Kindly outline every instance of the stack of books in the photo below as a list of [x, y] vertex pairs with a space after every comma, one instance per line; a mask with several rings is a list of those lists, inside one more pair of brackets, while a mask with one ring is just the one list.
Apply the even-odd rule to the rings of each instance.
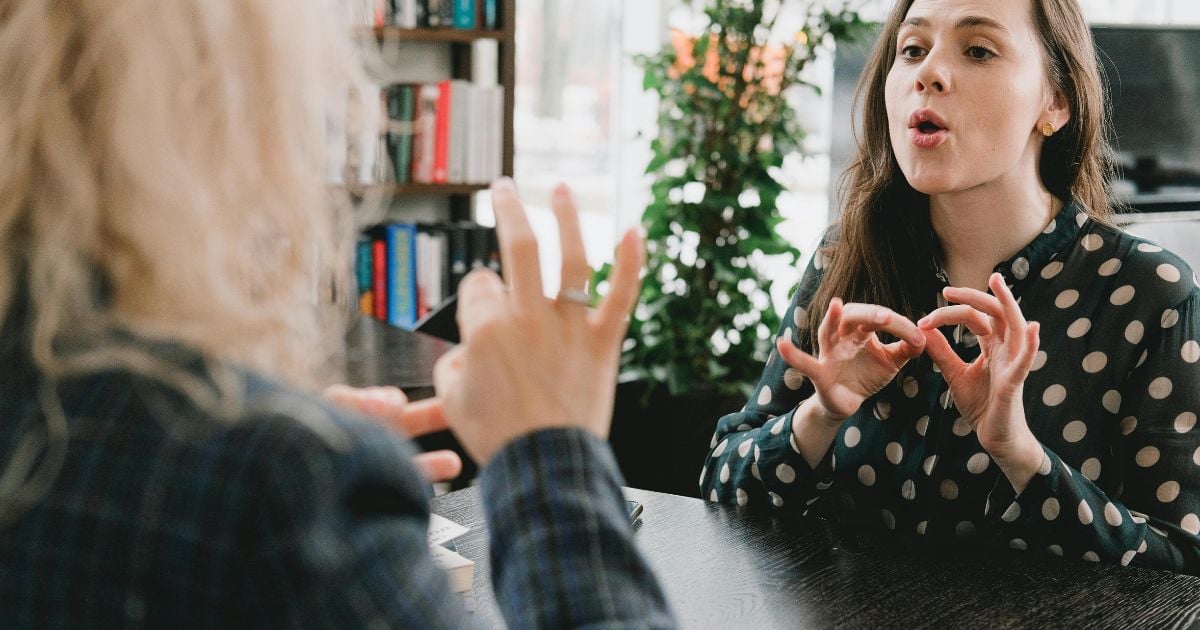
[[418, 321], [456, 293], [459, 282], [473, 268], [486, 267], [500, 273], [499, 245], [494, 228], [467, 222], [430, 224], [391, 223], [375, 226], [364, 232], [357, 243], [355, 264], [360, 313], [396, 326], [411, 329]]
[[376, 27], [393, 26], [404, 28], [419, 28], [496, 29], [498, 24], [497, 12], [499, 0], [345, 0], [351, 24]]
[[461, 80], [445, 80], [434, 84], [403, 84], [387, 86], [381, 90], [381, 113], [384, 118], [380, 130], [375, 177], [377, 182], [475, 184], [487, 183], [502, 175], [504, 87], [496, 85], [483, 85]]

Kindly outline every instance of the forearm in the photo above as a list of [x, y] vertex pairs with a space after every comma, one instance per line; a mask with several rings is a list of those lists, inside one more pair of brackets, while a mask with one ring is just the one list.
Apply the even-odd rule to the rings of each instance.
[[[1124, 495], [1119, 498], [1104, 491], [1081, 472], [1068, 465], [1053, 452], [1042, 447], [1042, 464], [1018, 496], [1006, 479], [999, 479], [987, 502], [987, 516], [1007, 538], [1010, 548], [1044, 551], [1069, 558], [1137, 565], [1196, 574], [1200, 572], [1200, 539], [1179, 525], [1178, 519], [1141, 513], [1129, 507], [1131, 500], [1137, 505], [1154, 505], [1158, 499]], [[1171, 502], [1188, 501], [1190, 497], [1181, 496]]]
[[662, 591], [641, 554], [635, 548], [620, 489], [620, 477], [608, 446], [581, 430], [545, 430], [519, 438], [500, 451], [482, 472], [480, 488], [491, 537], [493, 589], [510, 628], [565, 628], [585, 626], [663, 628], [676, 626]]

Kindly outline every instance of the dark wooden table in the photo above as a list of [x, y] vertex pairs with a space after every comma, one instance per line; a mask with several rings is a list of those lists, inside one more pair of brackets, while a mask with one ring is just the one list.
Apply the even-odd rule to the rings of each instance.
[[454, 344], [432, 336], [395, 327], [368, 317], [359, 317], [352, 321], [346, 336], [346, 382], [353, 386], [392, 385], [401, 388], [412, 401], [433, 396], [433, 367], [437, 359], [451, 349]]
[[[1200, 577], [1019, 554], [932, 554], [880, 549], [851, 549], [839, 544], [823, 521], [779, 518], [680, 496], [628, 489], [626, 496], [644, 503], [643, 519], [636, 527], [635, 540], [660, 577], [675, 611], [685, 628], [1064, 628], [1179, 628], [1200, 626]], [[504, 627], [489, 585], [486, 526], [475, 487], [434, 498], [432, 510], [472, 529], [454, 542], [458, 552], [475, 561], [473, 597], [477, 616], [494, 627]]]

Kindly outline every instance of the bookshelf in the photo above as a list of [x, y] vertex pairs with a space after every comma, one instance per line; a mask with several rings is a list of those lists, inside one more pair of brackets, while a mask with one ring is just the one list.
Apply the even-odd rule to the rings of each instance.
[[[370, 210], [359, 218], [366, 222], [356, 244], [355, 269], [361, 314], [407, 329], [442, 305], [454, 293], [459, 280], [473, 267], [484, 266], [499, 271], [498, 247], [493, 229], [473, 224], [475, 198], [496, 177], [513, 175], [515, 66], [515, 0], [454, 0], [454, 9], [495, 1], [495, 28], [416, 27], [391, 25], [392, 15], [380, 9], [400, 6], [402, 0], [347, 0], [377, 9], [351, 33], [364, 47], [378, 47], [379, 54], [368, 58], [367, 71], [379, 88], [381, 120], [374, 169], [365, 168], [342, 188]], [[433, 6], [436, 0], [407, 0], [407, 5]], [[474, 24], [485, 24], [480, 12]], [[363, 178], [361, 172], [373, 172], [373, 177]]]
[[[380, 45], [397, 44], [413, 44], [406, 48], [403, 59], [412, 59], [411, 55], [449, 57], [448, 73], [441, 78], [473, 81], [473, 43], [486, 40], [496, 42], [497, 54], [496, 80], [503, 91], [500, 167], [500, 174], [511, 177], [513, 173], [514, 136], [513, 132], [515, 80], [515, 0], [496, 0], [498, 29], [462, 29], [450, 27], [434, 27], [408, 28], [388, 25], [358, 27], [355, 32], [356, 38], [373, 39]], [[488, 188], [488, 183], [408, 183], [375, 183], [352, 186], [349, 192], [356, 197], [371, 195], [389, 196], [397, 201], [389, 212], [393, 217], [404, 218], [406, 202], [419, 198], [442, 208], [434, 212], [452, 221], [466, 221], [474, 218], [473, 202], [475, 194]]]
[[379, 41], [395, 40], [400, 41], [434, 42], [451, 43], [468, 43], [483, 39], [504, 40], [506, 36], [506, 30], [468, 30], [448, 28], [406, 28], [387, 26], [383, 27], [366, 27], [362, 35], [375, 37]]

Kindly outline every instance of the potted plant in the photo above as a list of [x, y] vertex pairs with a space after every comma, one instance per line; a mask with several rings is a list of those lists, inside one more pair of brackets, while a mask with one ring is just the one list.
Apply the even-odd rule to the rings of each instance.
[[[659, 52], [635, 58], [645, 73], [643, 87], [658, 95], [657, 136], [651, 142], [653, 157], [647, 167], [653, 199], [641, 218], [647, 236], [648, 269], [624, 349], [611, 441], [629, 485], [689, 495], [697, 494], [697, 479], [718, 416], [737, 410], [752, 391], [780, 323], [760, 267], [762, 257], [782, 256], [794, 262], [800, 252], [775, 232], [781, 218], [776, 201], [785, 188], [776, 177], [786, 155], [800, 151], [804, 133], [787, 98], [797, 88], [817, 89], [802, 79], [802, 72], [820, 48], [864, 29], [856, 11], [815, 2], [800, 8], [807, 19], [785, 38], [774, 28], [782, 11], [798, 9], [793, 3], [761, 0], [693, 0], [687, 4], [706, 15], [707, 24], [700, 33], [675, 32]], [[593, 287], [602, 292], [609, 267], [598, 270]]]

